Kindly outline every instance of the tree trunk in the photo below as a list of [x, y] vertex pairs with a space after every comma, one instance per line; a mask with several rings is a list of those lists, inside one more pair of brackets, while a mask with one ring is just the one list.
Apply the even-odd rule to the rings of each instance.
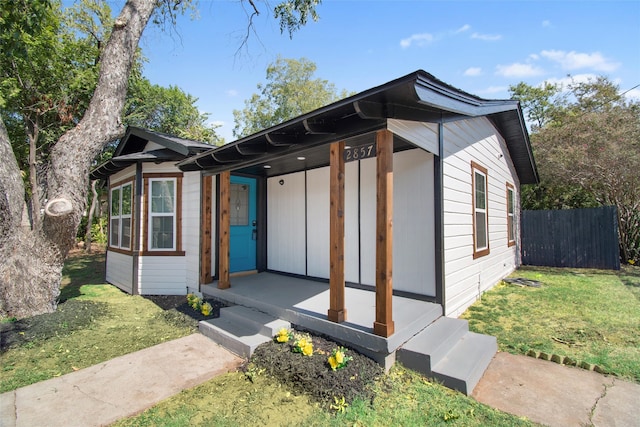
[[87, 220], [87, 224], [85, 234], [85, 250], [87, 253], [91, 253], [92, 233], [93, 217], [94, 219], [96, 207], [98, 202], [98, 194], [96, 190], [96, 187], [98, 180], [92, 180], [91, 182], [92, 200]]
[[120, 121], [121, 112], [125, 101], [128, 79], [140, 37], [156, 5], [156, 0], [128, 0], [116, 20], [110, 37], [102, 54], [98, 83], [86, 112], [76, 127], [65, 133], [51, 150], [46, 185], [42, 193], [48, 201], [45, 205], [41, 229], [27, 230], [21, 227], [25, 196], [19, 168], [13, 154], [4, 123], [0, 120], [0, 180], [0, 221], [3, 233], [0, 246], [0, 315], [22, 317], [54, 311], [57, 305], [63, 262], [75, 241], [75, 234], [85, 207], [90, 169], [92, 161], [105, 144], [120, 137], [124, 130]]
[[31, 125], [27, 127], [27, 133], [29, 140], [29, 177], [31, 193], [31, 218], [32, 228], [35, 229], [39, 228], [40, 222], [40, 213], [41, 207], [37, 174], [37, 143], [39, 135], [39, 121], [37, 113], [33, 122], [27, 117], [25, 121]]

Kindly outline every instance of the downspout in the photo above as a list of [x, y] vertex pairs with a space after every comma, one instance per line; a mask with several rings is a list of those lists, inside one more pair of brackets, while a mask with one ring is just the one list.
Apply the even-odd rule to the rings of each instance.
[[141, 248], [141, 232], [142, 214], [141, 210], [142, 206], [142, 194], [143, 190], [142, 169], [142, 162], [138, 161], [136, 164], [135, 189], [135, 199], [134, 214], [135, 216], [134, 229], [132, 271], [132, 295], [140, 295], [139, 284], [139, 260]]
[[442, 117], [438, 124], [438, 143], [439, 145], [438, 154], [435, 158], [434, 173], [434, 180], [435, 240], [435, 270], [436, 292], [436, 302], [442, 306], [443, 314], [446, 314], [446, 301], [444, 271], [444, 227], [443, 223], [444, 217], [444, 201], [443, 196], [444, 192], [443, 181], [443, 170], [444, 164], [443, 160], [444, 152], [444, 126]]

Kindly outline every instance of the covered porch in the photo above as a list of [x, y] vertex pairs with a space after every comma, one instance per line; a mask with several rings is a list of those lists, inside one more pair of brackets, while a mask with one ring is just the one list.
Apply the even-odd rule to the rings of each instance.
[[329, 320], [327, 310], [330, 300], [330, 287], [327, 283], [267, 272], [256, 274], [233, 277], [233, 285], [226, 289], [219, 289], [217, 281], [200, 287], [202, 293], [230, 304], [240, 305], [254, 309], [289, 322], [297, 327], [327, 336], [338, 342], [351, 347], [372, 358], [383, 365], [392, 364], [395, 351], [412, 337], [442, 316], [442, 305], [398, 296], [391, 297], [394, 315], [395, 332], [387, 338], [374, 334], [376, 296], [375, 292], [349, 287], [345, 288], [345, 307], [349, 314], [347, 321], [337, 323]]

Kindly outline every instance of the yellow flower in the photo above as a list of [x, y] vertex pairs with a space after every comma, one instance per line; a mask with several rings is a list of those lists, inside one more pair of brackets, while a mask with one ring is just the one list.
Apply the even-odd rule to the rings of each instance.
[[307, 343], [302, 347], [302, 351], [303, 355], [307, 356], [311, 356], [313, 353], [313, 347], [312, 343]]
[[288, 341], [290, 337], [289, 331], [285, 328], [281, 328], [283, 329], [280, 329], [276, 338], [277, 342], [282, 343], [288, 342]]
[[337, 362], [335, 357], [334, 356], [330, 356], [328, 359], [328, 363], [329, 363], [332, 370], [336, 370], [337, 366], [338, 366], [338, 362]]
[[344, 355], [341, 351], [337, 351], [335, 354], [335, 359], [338, 364], [339, 364], [343, 363], [344, 359]]
[[204, 316], [208, 316], [212, 313], [213, 309], [213, 308], [210, 303], [207, 302], [201, 306], [201, 312]]

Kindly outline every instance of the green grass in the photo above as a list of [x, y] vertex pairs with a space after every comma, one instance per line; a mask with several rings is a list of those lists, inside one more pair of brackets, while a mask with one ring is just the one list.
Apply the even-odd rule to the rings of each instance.
[[115, 427], [174, 426], [245, 426], [250, 425], [295, 426], [415, 426], [419, 425], [440, 426], [533, 426], [531, 422], [493, 409], [459, 393], [427, 380], [413, 372], [397, 366], [377, 382], [376, 396], [373, 402], [357, 400], [344, 408], [344, 412], [322, 410], [320, 405], [311, 401], [307, 396], [291, 392], [276, 379], [265, 374], [247, 376], [241, 373], [231, 373], [220, 377], [166, 400], [137, 416], [117, 422]]
[[511, 276], [542, 281], [541, 288], [520, 287], [506, 284], [501, 284], [484, 294], [481, 299], [468, 309], [462, 317], [468, 319], [471, 330], [496, 336], [501, 350], [524, 355], [530, 350], [566, 356], [600, 366], [608, 372], [640, 383], [640, 267], [625, 266], [619, 273], [598, 270], [539, 268], [522, 268]]
[[161, 309], [150, 301], [138, 296], [127, 295], [111, 285], [104, 284], [103, 268], [104, 254], [70, 258], [65, 267], [61, 303], [55, 313], [41, 315], [11, 323], [2, 323], [3, 339], [12, 341], [3, 343], [4, 350], [0, 356], [0, 393], [61, 375], [111, 359], [115, 357], [193, 333], [193, 325], [176, 323]]

